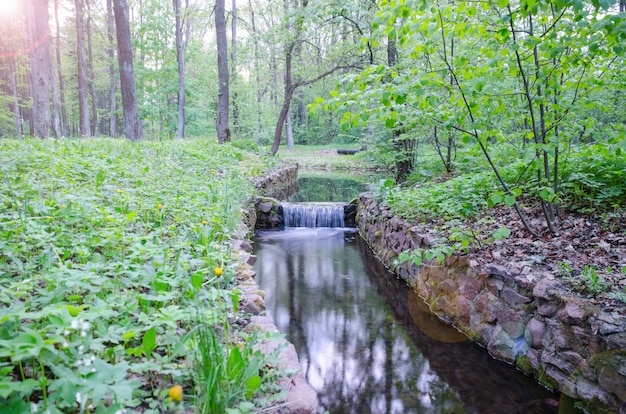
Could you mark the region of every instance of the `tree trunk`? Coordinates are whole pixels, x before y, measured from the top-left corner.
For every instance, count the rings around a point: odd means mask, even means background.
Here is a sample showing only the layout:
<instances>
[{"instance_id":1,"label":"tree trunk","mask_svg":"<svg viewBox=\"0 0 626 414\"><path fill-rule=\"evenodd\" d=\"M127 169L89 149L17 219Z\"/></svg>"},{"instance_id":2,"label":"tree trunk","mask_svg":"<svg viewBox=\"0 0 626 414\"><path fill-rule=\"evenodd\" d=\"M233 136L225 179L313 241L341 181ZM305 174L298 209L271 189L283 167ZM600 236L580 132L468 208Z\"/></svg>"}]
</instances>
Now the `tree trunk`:
<instances>
[{"instance_id":1,"label":"tree trunk","mask_svg":"<svg viewBox=\"0 0 626 414\"><path fill-rule=\"evenodd\" d=\"M116 24L116 31L118 47L118 56L124 117L124 133L127 139L134 141L143 139L144 135L139 116L134 74L131 39L127 0L113 0L113 5Z\"/></svg>"},{"instance_id":2,"label":"tree trunk","mask_svg":"<svg viewBox=\"0 0 626 414\"><path fill-rule=\"evenodd\" d=\"M89 117L89 109L88 92L87 75L86 60L84 44L84 23L83 0L75 0L76 16L77 44L78 87L79 109L79 127L81 137L87 137L91 136Z\"/></svg>"},{"instance_id":3,"label":"tree trunk","mask_svg":"<svg viewBox=\"0 0 626 414\"><path fill-rule=\"evenodd\" d=\"M283 105L277 122L275 131L273 144L270 151L272 155L275 155L278 151L281 139L283 126L288 114L292 96L295 89L291 84L290 87L285 89L285 97Z\"/></svg>"},{"instance_id":4,"label":"tree trunk","mask_svg":"<svg viewBox=\"0 0 626 414\"><path fill-rule=\"evenodd\" d=\"M61 136L67 136L68 132L67 115L65 99L65 83L62 69L61 56L61 38L58 9L59 0L55 0L55 13L56 35L56 60L58 75L61 118Z\"/></svg>"},{"instance_id":5,"label":"tree trunk","mask_svg":"<svg viewBox=\"0 0 626 414\"><path fill-rule=\"evenodd\" d=\"M118 132L117 102L116 91L115 64L114 65L115 53L114 35L115 31L112 3L112 0L107 0L107 34L109 43L107 47L107 52L109 59L109 82L110 80L109 89L109 135L112 137L118 137Z\"/></svg>"},{"instance_id":6,"label":"tree trunk","mask_svg":"<svg viewBox=\"0 0 626 414\"><path fill-rule=\"evenodd\" d=\"M28 30L30 47L29 52L31 71L31 82L33 102L31 130L34 136L40 138L48 138L51 125L51 118L49 96L49 82L51 66L50 39L50 32L48 22L49 18L48 9L48 0L33 0L28 3L28 9L29 19Z\"/></svg>"},{"instance_id":7,"label":"tree trunk","mask_svg":"<svg viewBox=\"0 0 626 414\"><path fill-rule=\"evenodd\" d=\"M286 121L286 133L285 131L287 147L289 149L293 149L294 147L294 142L292 124L291 114L291 110L289 108L286 118L285 123Z\"/></svg>"},{"instance_id":8,"label":"tree trunk","mask_svg":"<svg viewBox=\"0 0 626 414\"><path fill-rule=\"evenodd\" d=\"M97 99L95 91L95 78L93 60L93 54L92 41L91 26L92 20L89 11L89 0L86 0L88 14L86 30L87 30L87 35L88 57L87 66L89 74L89 89L91 97L92 116L91 133L94 137L98 135L98 130Z\"/></svg>"},{"instance_id":9,"label":"tree trunk","mask_svg":"<svg viewBox=\"0 0 626 414\"><path fill-rule=\"evenodd\" d=\"M56 72L53 63L50 66L50 79L52 99L52 128L54 136L58 138L63 136L59 114L59 100L57 82L56 76Z\"/></svg>"},{"instance_id":10,"label":"tree trunk","mask_svg":"<svg viewBox=\"0 0 626 414\"><path fill-rule=\"evenodd\" d=\"M307 118L306 117L306 109L304 93L303 92L299 92L298 97L298 126L304 126L306 123Z\"/></svg>"},{"instance_id":11,"label":"tree trunk","mask_svg":"<svg viewBox=\"0 0 626 414\"><path fill-rule=\"evenodd\" d=\"M218 141L221 144L230 140L229 119L229 75L228 71L226 26L225 15L225 0L216 0L215 17L218 63L218 80L219 84L217 109L216 126Z\"/></svg>"},{"instance_id":12,"label":"tree trunk","mask_svg":"<svg viewBox=\"0 0 626 414\"><path fill-rule=\"evenodd\" d=\"M182 25L181 10L181 0L173 0L173 3L175 15L175 38L178 69L178 79L179 83L178 94L178 112L177 135L177 139L184 139L185 133L185 103L186 99L185 86L185 63Z\"/></svg>"},{"instance_id":13,"label":"tree trunk","mask_svg":"<svg viewBox=\"0 0 626 414\"><path fill-rule=\"evenodd\" d=\"M262 93L260 85L261 83L260 75L259 54L259 48L256 29L255 20L254 7L253 9L251 0L249 0L249 4L251 12L251 21L252 31L254 42L254 66L257 97L257 129L259 136L259 142L261 142L262 120Z\"/></svg>"},{"instance_id":14,"label":"tree trunk","mask_svg":"<svg viewBox=\"0 0 626 414\"><path fill-rule=\"evenodd\" d=\"M9 54L9 67L11 82L11 86L13 97L13 107L15 123L16 133L16 138L20 139L23 137L22 124L22 119L20 111L18 90L17 85L15 73L15 67L14 56L11 54Z\"/></svg>"},{"instance_id":15,"label":"tree trunk","mask_svg":"<svg viewBox=\"0 0 626 414\"><path fill-rule=\"evenodd\" d=\"M233 118L235 137L240 138L239 112L237 90L236 50L236 25L237 17L236 0L232 0L232 11L231 9L232 16L231 25L232 29L231 50L231 75L232 92Z\"/></svg>"}]
</instances>

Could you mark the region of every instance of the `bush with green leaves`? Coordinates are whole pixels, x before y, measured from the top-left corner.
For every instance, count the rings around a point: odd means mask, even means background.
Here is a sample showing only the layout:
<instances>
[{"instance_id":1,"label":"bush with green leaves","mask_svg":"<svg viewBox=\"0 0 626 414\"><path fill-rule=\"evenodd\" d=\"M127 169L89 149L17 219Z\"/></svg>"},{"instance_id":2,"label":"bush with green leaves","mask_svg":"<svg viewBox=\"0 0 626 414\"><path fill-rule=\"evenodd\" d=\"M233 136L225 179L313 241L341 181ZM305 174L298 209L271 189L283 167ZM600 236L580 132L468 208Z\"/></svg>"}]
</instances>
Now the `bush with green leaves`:
<instances>
[{"instance_id":1,"label":"bush with green leaves","mask_svg":"<svg viewBox=\"0 0 626 414\"><path fill-rule=\"evenodd\" d=\"M118 412L139 407L146 412L164 412L168 407L167 389L177 382L194 395L193 375L187 365L189 337L184 334L196 323L190 309L206 309L215 323L240 316L236 313L235 276L236 260L231 257L229 239L242 232L242 209L255 192L249 179L267 168L263 160L231 145L219 146L207 140L133 143L123 140L0 141L0 412Z\"/></svg>"}]
</instances>

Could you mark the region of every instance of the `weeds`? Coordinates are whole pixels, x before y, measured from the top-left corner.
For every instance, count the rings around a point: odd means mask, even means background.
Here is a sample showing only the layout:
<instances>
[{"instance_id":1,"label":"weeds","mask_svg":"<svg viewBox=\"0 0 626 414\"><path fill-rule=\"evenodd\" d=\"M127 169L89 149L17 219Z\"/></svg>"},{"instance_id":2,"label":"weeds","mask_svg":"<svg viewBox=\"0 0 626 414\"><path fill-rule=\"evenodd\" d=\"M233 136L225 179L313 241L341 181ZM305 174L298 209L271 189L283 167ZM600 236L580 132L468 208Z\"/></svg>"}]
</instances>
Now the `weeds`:
<instances>
[{"instance_id":1,"label":"weeds","mask_svg":"<svg viewBox=\"0 0 626 414\"><path fill-rule=\"evenodd\" d=\"M569 283L574 289L581 293L586 294L591 297L607 292L611 288L611 284L606 281L603 275L598 272L598 270L591 266L585 265L582 270L578 273L566 262L559 262L558 265L559 269L559 273L563 279ZM613 271L609 267L607 271Z\"/></svg>"},{"instance_id":2,"label":"weeds","mask_svg":"<svg viewBox=\"0 0 626 414\"><path fill-rule=\"evenodd\" d=\"M188 358L183 332L194 322L189 309L218 309L212 316L217 321L237 312L233 301L234 273L228 240L240 231L241 206L254 194L247 177L258 175L266 168L263 160L231 145L215 146L206 140L131 143L124 140L86 140L20 141L0 140L0 322L0 412L109 412L140 407L145 413L165 411L168 388L177 383L189 383L193 377L183 362ZM225 306L214 307L218 300Z\"/></svg>"}]
</instances>

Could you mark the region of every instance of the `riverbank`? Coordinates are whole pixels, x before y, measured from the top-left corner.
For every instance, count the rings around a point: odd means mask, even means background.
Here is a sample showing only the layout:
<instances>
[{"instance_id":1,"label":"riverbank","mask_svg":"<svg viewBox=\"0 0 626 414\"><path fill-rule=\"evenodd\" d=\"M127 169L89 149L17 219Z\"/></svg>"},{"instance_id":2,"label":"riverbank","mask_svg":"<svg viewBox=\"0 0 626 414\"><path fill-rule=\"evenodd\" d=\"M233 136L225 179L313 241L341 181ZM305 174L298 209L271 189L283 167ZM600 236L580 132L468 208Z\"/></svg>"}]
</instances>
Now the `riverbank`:
<instances>
[{"instance_id":1,"label":"riverbank","mask_svg":"<svg viewBox=\"0 0 626 414\"><path fill-rule=\"evenodd\" d=\"M584 402L585 408L593 412L617 410L626 400L626 310L619 301L603 301L593 298L586 298L572 291L550 267L527 262L534 257L526 252L522 266L500 252L506 249L514 252L523 244L530 248L546 247L547 242L524 243L507 239L470 254L454 254L439 264L435 259L417 266L408 262L399 263L395 260L402 251L433 248L441 234L432 226L407 222L396 217L370 196L362 195L358 203L357 223L362 235L384 264L402 277L430 306L431 311L450 323L482 345L496 358L515 364L519 369L536 378L543 384Z\"/></svg>"}]
</instances>

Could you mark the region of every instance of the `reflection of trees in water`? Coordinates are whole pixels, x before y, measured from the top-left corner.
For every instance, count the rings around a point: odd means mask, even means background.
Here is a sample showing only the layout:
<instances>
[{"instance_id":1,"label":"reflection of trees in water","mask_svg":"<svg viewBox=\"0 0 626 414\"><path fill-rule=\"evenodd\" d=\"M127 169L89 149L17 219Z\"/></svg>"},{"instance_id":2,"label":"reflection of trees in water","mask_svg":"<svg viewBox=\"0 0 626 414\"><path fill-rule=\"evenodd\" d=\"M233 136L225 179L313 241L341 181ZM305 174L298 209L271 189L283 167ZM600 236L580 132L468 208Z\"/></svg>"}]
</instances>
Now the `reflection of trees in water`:
<instances>
[{"instance_id":1,"label":"reflection of trees in water","mask_svg":"<svg viewBox=\"0 0 626 414\"><path fill-rule=\"evenodd\" d=\"M340 202L349 201L355 198L365 190L365 184L351 179L347 179L316 177L301 177L298 181L298 192L292 196L291 201L296 202L308 201L313 202L319 201Z\"/></svg>"},{"instance_id":2,"label":"reflection of trees in water","mask_svg":"<svg viewBox=\"0 0 626 414\"><path fill-rule=\"evenodd\" d=\"M318 390L321 406L332 413L360 413L463 412L457 396L429 367L428 363L410 344L410 339L391 317L387 306L363 276L364 271L359 253L354 244L345 247L343 237L316 240L310 236L302 239L286 238L263 242L257 249L259 258L256 266L262 288L268 291L267 304L280 330L287 333L289 340L296 346L308 380Z\"/></svg>"},{"instance_id":3,"label":"reflection of trees in water","mask_svg":"<svg viewBox=\"0 0 626 414\"><path fill-rule=\"evenodd\" d=\"M391 307L395 318L429 362L432 369L459 394L466 408L471 412L484 413L557 413L557 396L541 387L510 365L492 358L486 350L469 341L452 343L444 343L434 340L422 332L410 316L407 287L386 270L373 256L366 244L361 238L357 238L361 256L370 280L374 283L379 293Z\"/></svg>"}]
</instances>

